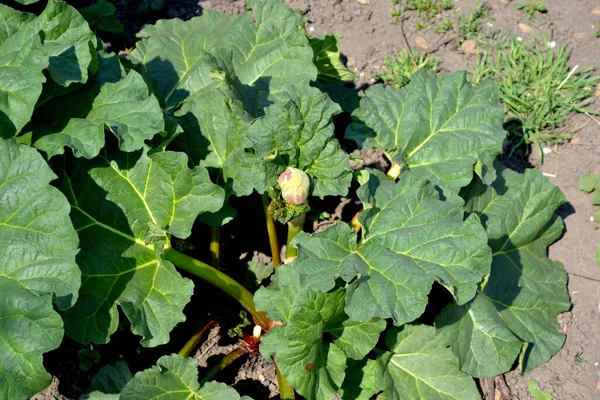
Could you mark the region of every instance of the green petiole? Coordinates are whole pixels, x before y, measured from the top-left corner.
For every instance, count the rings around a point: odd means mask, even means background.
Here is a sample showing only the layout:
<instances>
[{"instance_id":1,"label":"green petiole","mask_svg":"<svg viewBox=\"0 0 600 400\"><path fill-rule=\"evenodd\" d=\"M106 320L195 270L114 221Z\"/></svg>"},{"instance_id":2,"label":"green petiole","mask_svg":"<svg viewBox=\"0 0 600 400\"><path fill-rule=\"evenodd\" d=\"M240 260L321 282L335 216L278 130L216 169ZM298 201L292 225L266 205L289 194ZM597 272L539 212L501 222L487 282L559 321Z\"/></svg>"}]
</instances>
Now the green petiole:
<instances>
[{"instance_id":1,"label":"green petiole","mask_svg":"<svg viewBox=\"0 0 600 400\"><path fill-rule=\"evenodd\" d=\"M253 300L253 296L249 291L236 281L225 274L209 265L177 251L168 245L164 249L164 258L172 263L179 268L188 272L212 284L227 293L239 302L252 316L255 322L259 325L266 331L270 329L273 323L264 312L257 311Z\"/></svg>"}]
</instances>

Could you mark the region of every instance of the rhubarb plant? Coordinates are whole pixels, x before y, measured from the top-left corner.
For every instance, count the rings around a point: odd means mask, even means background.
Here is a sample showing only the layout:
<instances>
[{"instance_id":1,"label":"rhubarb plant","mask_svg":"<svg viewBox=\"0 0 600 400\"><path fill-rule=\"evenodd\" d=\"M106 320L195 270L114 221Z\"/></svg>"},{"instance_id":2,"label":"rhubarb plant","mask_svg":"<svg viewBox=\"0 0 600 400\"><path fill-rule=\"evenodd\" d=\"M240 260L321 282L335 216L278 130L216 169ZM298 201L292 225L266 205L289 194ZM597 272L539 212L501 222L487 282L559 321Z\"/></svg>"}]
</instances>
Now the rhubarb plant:
<instances>
[{"instance_id":1,"label":"rhubarb plant","mask_svg":"<svg viewBox=\"0 0 600 400\"><path fill-rule=\"evenodd\" d=\"M199 278L216 286L246 309L255 324L252 334L245 331L241 351L225 356L221 365L256 349L276 367L281 398L292 399L294 391L309 399L367 399L378 394L391 398L478 398L474 377L492 377L510 370L516 361L524 373L549 360L561 348L565 336L557 331L556 315L570 307L562 264L546 258L547 247L560 237L563 227L554 210L566 200L537 170L520 174L506 169L497 161L505 134L497 89L489 82L472 87L461 72L441 77L422 70L402 89L374 85L351 108L336 90L353 76L341 63L337 37L310 38L300 16L279 0L250 0L247 11L235 17L209 11L188 21L162 20L139 31L139 41L126 57L108 53L78 11L60 0L47 0L43 12L29 13L23 0L23 12L0 4L0 283L3 287L0 311L0 399L27 399L50 385L42 355L59 347L65 335L82 344L94 344L100 353L119 328L138 336L142 348L167 344L174 328L197 317L186 311ZM196 334L177 355L163 355L152 368L133 374L124 362L100 368L86 398L142 399L155 398L240 399L236 390L214 380L218 369L201 377L190 354L201 338ZM260 194L265 218L275 274L255 295L219 268L220 229L233 219L246 217L231 205ZM339 220L317 233L303 223L316 198L336 199L336 195L356 199L361 208L352 221ZM356 145L362 150L378 149L391 164L389 171L353 170L346 149ZM212 266L181 251L175 244L183 238L210 249ZM277 233L287 224L286 263L281 262ZM203 244L192 228L210 228L212 240ZM337 117L352 110L350 125Z\"/></svg>"}]
</instances>

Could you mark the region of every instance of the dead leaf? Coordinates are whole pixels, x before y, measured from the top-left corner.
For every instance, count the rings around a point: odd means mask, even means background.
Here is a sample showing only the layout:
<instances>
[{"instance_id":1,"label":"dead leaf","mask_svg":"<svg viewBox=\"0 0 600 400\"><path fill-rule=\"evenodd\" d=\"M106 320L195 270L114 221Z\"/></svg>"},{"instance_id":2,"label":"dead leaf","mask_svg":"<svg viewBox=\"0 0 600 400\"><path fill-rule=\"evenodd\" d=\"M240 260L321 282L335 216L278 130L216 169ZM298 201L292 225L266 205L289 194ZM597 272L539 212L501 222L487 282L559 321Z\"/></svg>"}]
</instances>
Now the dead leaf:
<instances>
[{"instance_id":1,"label":"dead leaf","mask_svg":"<svg viewBox=\"0 0 600 400\"><path fill-rule=\"evenodd\" d=\"M427 42L423 37L419 36L418 35L415 39L415 46L423 50L429 50L429 47Z\"/></svg>"},{"instance_id":2,"label":"dead leaf","mask_svg":"<svg viewBox=\"0 0 600 400\"><path fill-rule=\"evenodd\" d=\"M597 7L593 9L591 13L594 15L600 16L600 7Z\"/></svg>"},{"instance_id":3,"label":"dead leaf","mask_svg":"<svg viewBox=\"0 0 600 400\"><path fill-rule=\"evenodd\" d=\"M600 391L600 378L599 376L596 386L597 390Z\"/></svg>"},{"instance_id":4,"label":"dead leaf","mask_svg":"<svg viewBox=\"0 0 600 400\"><path fill-rule=\"evenodd\" d=\"M369 0L357 0L359 3L365 5L365 4L369 4Z\"/></svg>"},{"instance_id":5,"label":"dead leaf","mask_svg":"<svg viewBox=\"0 0 600 400\"><path fill-rule=\"evenodd\" d=\"M578 32L573 34L573 38L578 39L585 39L587 35L583 32Z\"/></svg>"},{"instance_id":6,"label":"dead leaf","mask_svg":"<svg viewBox=\"0 0 600 400\"><path fill-rule=\"evenodd\" d=\"M495 394L494 399L495 400L503 400L503 397L499 389L496 388L494 394Z\"/></svg>"},{"instance_id":7,"label":"dead leaf","mask_svg":"<svg viewBox=\"0 0 600 400\"><path fill-rule=\"evenodd\" d=\"M525 33L531 33L535 30L532 27L526 24L522 23L518 23L518 29Z\"/></svg>"},{"instance_id":8,"label":"dead leaf","mask_svg":"<svg viewBox=\"0 0 600 400\"><path fill-rule=\"evenodd\" d=\"M461 44L461 48L464 53L470 55L476 54L477 42L474 40L466 40Z\"/></svg>"},{"instance_id":9,"label":"dead leaf","mask_svg":"<svg viewBox=\"0 0 600 400\"><path fill-rule=\"evenodd\" d=\"M594 92L594 96L599 97L600 97L600 82L596 87Z\"/></svg>"}]
</instances>

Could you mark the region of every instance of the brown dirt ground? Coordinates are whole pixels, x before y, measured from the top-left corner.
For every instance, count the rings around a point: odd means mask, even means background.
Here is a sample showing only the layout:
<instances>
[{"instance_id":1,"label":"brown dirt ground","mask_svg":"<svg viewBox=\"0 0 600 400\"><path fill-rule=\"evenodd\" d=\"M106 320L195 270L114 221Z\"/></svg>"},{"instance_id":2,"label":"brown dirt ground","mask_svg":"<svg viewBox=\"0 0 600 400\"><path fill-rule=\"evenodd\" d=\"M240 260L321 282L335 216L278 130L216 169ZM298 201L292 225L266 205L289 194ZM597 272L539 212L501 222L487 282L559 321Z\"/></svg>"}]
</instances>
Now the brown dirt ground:
<instances>
[{"instance_id":1,"label":"brown dirt ground","mask_svg":"<svg viewBox=\"0 0 600 400\"><path fill-rule=\"evenodd\" d=\"M600 117L594 121L584 116L577 116L573 125L587 124L574 137L571 143L558 147L556 153L546 156L544 164L540 166L535 160L529 160L549 176L550 180L562 189L569 202L559 210L565 219L566 229L564 237L550 248L550 258L562 261L569 275L569 289L573 306L571 311L560 316L562 330L567 333L566 345L550 362L522 377L514 370L505 376L514 399L530 399L527 387L530 378L538 379L541 388L550 392L559 400L600 399L600 267L595 263L594 252L600 241L599 223L590 222L590 215L595 211L590 201L590 196L577 190L577 178L592 171L600 172ZM307 29L311 34L320 35L329 32L341 34L341 48L350 69L356 73L356 87L375 82L374 76L382 69L382 58L406 47L401 28L391 17L392 0L285 0L290 6L300 9L307 18ZM600 16L591 14L593 9L600 6L600 0L542 0L548 7L547 15L526 21L515 8L515 1L503 0L488 0L493 18L486 27L492 30L503 29L525 38L540 33L552 34L552 39L558 43L568 41L572 49L572 65L588 66L594 63L600 64L600 39L593 39ZM409 45L414 48L416 35L423 37L431 49L437 49L434 56L441 61L441 71L453 71L465 68L468 63L475 60L457 50L454 39L443 45L453 34L441 36L432 31L416 31L416 19L413 15L404 24L404 32ZM170 0L166 16L186 19L201 13L201 9L215 9L229 13L238 13L246 5L243 0L183 0ZM135 3L127 0L111 0L117 5L119 16L125 23L128 30L139 28L144 21L139 19L126 20L135 14ZM69 399L59 393L58 380L54 379L52 387L33 399ZM444 16L452 16L454 12L470 12L476 0L455 0L455 11L444 12ZM524 22L534 29L532 33L521 32L516 22ZM267 376L265 386L271 388L274 377ZM575 354L580 354L585 363L575 363ZM244 364L256 364L256 359L250 358ZM250 369L269 372L264 366ZM592 107L600 108L600 99ZM251 377L237 376L237 381Z\"/></svg>"}]
</instances>

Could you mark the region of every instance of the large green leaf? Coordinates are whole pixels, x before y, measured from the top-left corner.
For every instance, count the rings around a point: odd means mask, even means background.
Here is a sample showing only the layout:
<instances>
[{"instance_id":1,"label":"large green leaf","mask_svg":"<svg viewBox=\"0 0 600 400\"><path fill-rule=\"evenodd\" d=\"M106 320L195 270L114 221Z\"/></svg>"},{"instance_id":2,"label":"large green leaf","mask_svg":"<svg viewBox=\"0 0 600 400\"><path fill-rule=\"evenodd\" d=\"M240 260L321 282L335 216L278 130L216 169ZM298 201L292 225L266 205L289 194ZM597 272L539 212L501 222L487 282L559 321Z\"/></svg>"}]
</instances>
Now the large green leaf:
<instances>
[{"instance_id":1,"label":"large green leaf","mask_svg":"<svg viewBox=\"0 0 600 400\"><path fill-rule=\"evenodd\" d=\"M494 308L477 306L486 302L482 300L466 305L467 309L451 311L454 315L448 320L440 320L438 325L445 325L461 337L468 335L471 324L467 319L485 320L483 334L496 336L493 340L498 346L495 354L487 356L485 352L493 350L475 344L468 346L453 346L465 370L474 375L492 375L506 371L510 367L508 359L515 354L516 343L509 339L508 330L521 342L527 344L520 359L522 372L527 372L549 360L563 345L565 338L558 330L557 315L569 309L570 303L566 286L567 276L561 264L547 259L547 247L560 237L563 230L562 220L555 214L555 209L565 201L565 195L537 170L527 170L522 174L498 167L500 174L492 186L488 187L478 181L464 192L467 199L466 210L479 216L486 230L493 255L491 273L481 292L477 295L492 303ZM470 352L482 362L488 363L485 367L472 362Z\"/></svg>"},{"instance_id":2,"label":"large green leaf","mask_svg":"<svg viewBox=\"0 0 600 400\"><path fill-rule=\"evenodd\" d=\"M246 151L253 145L246 135L250 125L251 118L244 110L242 104L227 87L227 83L223 81L215 81L184 104L176 114L185 132L177 138L176 145L190 155L193 164L219 170L217 182L227 187L227 191L238 196L250 195L255 188L262 192L266 191L265 170L264 163L251 152Z\"/></svg>"},{"instance_id":3,"label":"large green leaf","mask_svg":"<svg viewBox=\"0 0 600 400\"><path fill-rule=\"evenodd\" d=\"M81 400L119 400L120 394L123 389L126 385L133 377L126 362L121 359L113 364L106 365L99 369L92 379L89 390L89 393L81 397Z\"/></svg>"},{"instance_id":4,"label":"large green leaf","mask_svg":"<svg viewBox=\"0 0 600 400\"><path fill-rule=\"evenodd\" d=\"M472 301L462 306L458 306L454 303L448 305L436 319L436 327L441 341L451 346L455 354L459 357L461 369L475 377L493 377L508 371L512 366L522 347L522 342L505 326L492 302L484 296L476 295Z\"/></svg>"},{"instance_id":5,"label":"large green leaf","mask_svg":"<svg viewBox=\"0 0 600 400\"><path fill-rule=\"evenodd\" d=\"M348 358L361 359L375 346L380 334L386 327L385 321L376 319L363 323L350 320L343 310L346 296L345 291L340 289L329 293L320 293L300 284L295 263L279 268L274 276L272 285L267 288L261 288L254 297L258 308L265 311L270 318L280 320L285 326L275 326L261 341L261 352L268 360L271 354L275 355L279 369L303 396L313 399L331 399L340 388L344 377L344 370ZM327 342L323 336L327 334L333 338L333 343Z\"/></svg>"},{"instance_id":6,"label":"large green leaf","mask_svg":"<svg viewBox=\"0 0 600 400\"><path fill-rule=\"evenodd\" d=\"M246 7L253 13L244 13L237 17L227 36L222 39L221 47L225 53L230 54L234 72L242 84L247 86L247 105L252 116L261 115L264 108L291 86L309 83L317 78L317 70L313 62L313 52L301 26L303 25L302 17L279 0L250 0Z\"/></svg>"},{"instance_id":7,"label":"large green leaf","mask_svg":"<svg viewBox=\"0 0 600 400\"><path fill-rule=\"evenodd\" d=\"M162 152L151 155L120 153L114 156L103 155L92 162L80 161L61 181L61 188L71 202L74 225L78 231L83 251L78 255L78 263L84 275L79 302L63 316L67 324L67 334L81 342L106 343L118 324L117 305L120 305L131 322L131 331L143 337L142 345L155 346L169 341L169 333L173 326L185 319L182 310L189 300L192 292L192 282L182 278L170 262L161 258L161 250L168 233L183 239L189 236L194 219L202 212L218 210L223 205L223 190L211 183L205 168L187 169L187 157L182 153Z\"/></svg>"},{"instance_id":8,"label":"large green leaf","mask_svg":"<svg viewBox=\"0 0 600 400\"><path fill-rule=\"evenodd\" d=\"M89 158L97 156L105 143L104 130L108 129L118 138L120 148L124 151L130 152L141 149L145 142L164 130L164 121L162 112L157 100L149 91L142 77L134 70L125 75L117 57L101 55L99 61L101 70L89 84L74 92L64 94L49 101L40 112L44 117L34 128L35 146L46 153L50 157L64 152L64 146L72 147L75 156Z\"/></svg>"},{"instance_id":9,"label":"large green leaf","mask_svg":"<svg viewBox=\"0 0 600 400\"><path fill-rule=\"evenodd\" d=\"M361 148L381 148L390 160L406 167L442 187L456 191L470 182L473 175L473 168L489 185L495 177L493 161L501 151L505 133L502 127L504 119L504 110L499 104L499 92L490 81L473 87L468 83L464 72L458 72L437 79L433 71L422 70L413 76L410 84L401 89L376 85L369 88L360 103L360 107L353 113L353 121L346 133L346 137L357 141Z\"/></svg>"},{"instance_id":10,"label":"large green leaf","mask_svg":"<svg viewBox=\"0 0 600 400\"><path fill-rule=\"evenodd\" d=\"M348 154L341 150L338 142L334 136L333 116L341 112L339 106L317 89L306 85L291 87L281 95L281 99L265 109L265 116L254 122L248 136L253 143L258 157L267 158L270 165L268 180L269 184L275 184L280 173L288 167L298 168L306 172L311 178L312 194L321 197L328 195L346 195L352 178L352 174Z\"/></svg>"},{"instance_id":11,"label":"large green leaf","mask_svg":"<svg viewBox=\"0 0 600 400\"><path fill-rule=\"evenodd\" d=\"M29 398L50 384L50 375L45 372L42 362L42 354L60 346L63 335L63 322L53 308L53 296L56 296L56 306L61 310L67 309L75 302L80 283L80 272L75 262L78 244L77 235L69 217L69 204L63 195L48 183L57 177L43 159L35 150L11 140L0 139L0 318L0 353L2 357L0 361L0 398L5 399Z\"/></svg>"},{"instance_id":12,"label":"large green leaf","mask_svg":"<svg viewBox=\"0 0 600 400\"><path fill-rule=\"evenodd\" d=\"M367 209L359 214L359 220L364 230L361 243L357 244L356 234L345 224L337 224L322 232L312 235L301 233L293 240L299 250L298 261L298 271L310 286L319 291L328 291L333 287L338 276L349 282L346 311L350 317L358 321L368 321L373 317L392 318L397 326L416 319L423 311L427 302L427 295L434 280L438 280L453 293L460 305L474 298L478 284L489 271L491 260L491 251L486 245L487 237L476 217L472 216L463 221L462 200L455 195L450 195L443 201L433 185L416 174L408 171L403 173L398 184L381 174L372 172L368 182L359 189L358 194Z\"/></svg>"},{"instance_id":13,"label":"large green leaf","mask_svg":"<svg viewBox=\"0 0 600 400\"><path fill-rule=\"evenodd\" d=\"M186 358L174 354L161 357L155 366L150 369L137 373L124 388L120 396L120 400L150 400L154 399L191 400L240 400L239 394L232 388L217 382L209 382L201 387L198 382L198 370L194 359Z\"/></svg>"},{"instance_id":14,"label":"large green leaf","mask_svg":"<svg viewBox=\"0 0 600 400\"><path fill-rule=\"evenodd\" d=\"M48 57L42 45L39 33L31 16L16 11L0 3L0 138L9 138L18 134L25 125L31 118L36 102L42 91L42 85L46 80L42 72L49 64Z\"/></svg>"},{"instance_id":15,"label":"large green leaf","mask_svg":"<svg viewBox=\"0 0 600 400\"><path fill-rule=\"evenodd\" d=\"M43 32L43 40L44 48L49 56L49 63L48 70L52 79L60 85L67 86L75 82L85 83L88 79L88 68L96 55L96 37L90 29L88 24L75 8L62 1L49 0L46 8L37 19L35 23L36 29Z\"/></svg>"},{"instance_id":16,"label":"large green leaf","mask_svg":"<svg viewBox=\"0 0 600 400\"><path fill-rule=\"evenodd\" d=\"M346 374L340 393L343 400L370 400L378 393L384 389L383 374L382 365L377 360L369 359L363 359L358 361L351 360L347 363Z\"/></svg>"},{"instance_id":17,"label":"large green leaf","mask_svg":"<svg viewBox=\"0 0 600 400\"><path fill-rule=\"evenodd\" d=\"M210 10L205 10L201 17L196 17L184 22L178 19L160 20L154 25L147 25L136 35L141 38L136 47L131 53L131 59L136 64L163 108L171 110L187 97L201 89L210 81L208 70L203 67L203 51L209 50L223 41L235 20L220 13Z\"/></svg>"},{"instance_id":18,"label":"large green leaf","mask_svg":"<svg viewBox=\"0 0 600 400\"><path fill-rule=\"evenodd\" d=\"M415 399L454 399L458 400L477 399L481 398L474 381L471 377L459 370L458 361L451 351L436 337L434 328L428 326L407 324L400 328L395 328L389 331L386 336L386 343L391 352L381 356L380 361L384 370L384 375L386 391L386 400L396 400L408 398Z\"/></svg>"}]
</instances>

